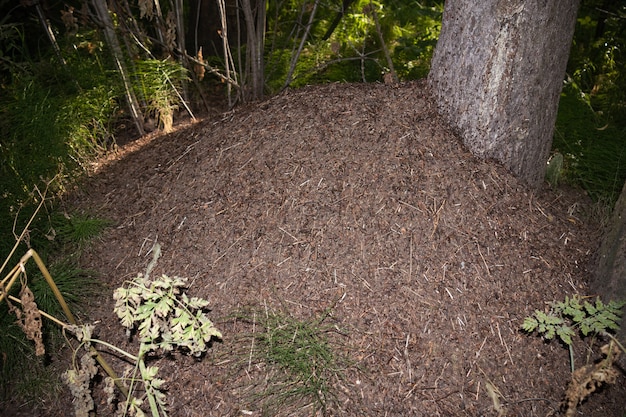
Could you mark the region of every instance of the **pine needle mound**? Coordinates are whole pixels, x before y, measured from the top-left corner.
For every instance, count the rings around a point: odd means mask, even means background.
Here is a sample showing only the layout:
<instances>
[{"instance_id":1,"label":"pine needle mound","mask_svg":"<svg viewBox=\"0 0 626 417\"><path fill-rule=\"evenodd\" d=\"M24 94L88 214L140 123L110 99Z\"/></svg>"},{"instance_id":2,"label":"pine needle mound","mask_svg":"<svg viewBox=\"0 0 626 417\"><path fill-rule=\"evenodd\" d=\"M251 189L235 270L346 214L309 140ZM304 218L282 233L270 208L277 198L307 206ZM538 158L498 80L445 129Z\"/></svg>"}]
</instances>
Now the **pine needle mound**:
<instances>
[{"instance_id":1,"label":"pine needle mound","mask_svg":"<svg viewBox=\"0 0 626 417\"><path fill-rule=\"evenodd\" d=\"M228 317L241 308L278 311L306 321L331 308L329 343L346 362L332 388L335 400L326 404L327 415L371 416L400 415L546 415L557 411L570 379L567 351L519 331L524 318L551 301L586 292L587 268L596 248L599 231L587 218L585 198L568 190L533 192L495 163L475 159L440 121L422 81L397 85L363 84L332 84L285 92L262 103L245 106L162 137L133 144L117 160L106 162L73 199L75 205L91 207L116 224L86 255L88 266L99 270L111 289L145 268L153 242L160 242L164 252L154 273L189 277L189 295L210 300L211 316L224 337L201 363L183 357L157 365L172 377L166 382L173 398L172 415L262 415L261 406L248 402L245 390L277 372L269 366L247 367L237 335L252 332L251 324ZM587 416L605 416L624 408L624 375L619 375L617 384L588 398L578 409ZM102 297L93 307L93 318L104 323L100 331L124 339L112 314L113 298ZM285 409L277 415L311 415L311 409Z\"/></svg>"}]
</instances>

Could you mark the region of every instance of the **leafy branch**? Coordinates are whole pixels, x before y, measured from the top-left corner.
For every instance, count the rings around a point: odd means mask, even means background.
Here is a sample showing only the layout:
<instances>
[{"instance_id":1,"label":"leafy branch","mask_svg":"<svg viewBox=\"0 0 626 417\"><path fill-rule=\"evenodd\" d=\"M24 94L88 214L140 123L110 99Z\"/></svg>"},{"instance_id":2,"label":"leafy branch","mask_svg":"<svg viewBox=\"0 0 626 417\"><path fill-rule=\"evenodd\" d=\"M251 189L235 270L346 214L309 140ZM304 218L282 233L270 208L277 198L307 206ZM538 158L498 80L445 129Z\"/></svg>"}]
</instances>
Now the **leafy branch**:
<instances>
[{"instance_id":1,"label":"leafy branch","mask_svg":"<svg viewBox=\"0 0 626 417\"><path fill-rule=\"evenodd\" d=\"M203 312L204 308L208 306L209 302L197 297L189 297L182 291L186 285L188 279L163 275L157 280L152 280L140 273L127 287L118 288L114 293L115 304L114 311L120 319L122 325L130 330L137 329L140 342L146 351L152 351L160 348L165 351L170 351L177 347L186 348L193 356L198 356L206 350L206 345L212 337L221 338L221 334Z\"/></svg>"}]
</instances>

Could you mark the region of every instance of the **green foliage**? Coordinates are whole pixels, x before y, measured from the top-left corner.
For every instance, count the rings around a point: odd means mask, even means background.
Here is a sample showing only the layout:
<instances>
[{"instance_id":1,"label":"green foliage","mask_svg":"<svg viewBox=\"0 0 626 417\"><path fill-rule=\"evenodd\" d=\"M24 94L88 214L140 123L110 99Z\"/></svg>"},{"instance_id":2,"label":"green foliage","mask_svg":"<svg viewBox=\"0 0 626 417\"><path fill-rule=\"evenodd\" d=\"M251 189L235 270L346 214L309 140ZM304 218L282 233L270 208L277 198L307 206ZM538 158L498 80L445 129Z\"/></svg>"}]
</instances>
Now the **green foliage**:
<instances>
[{"instance_id":1,"label":"green foliage","mask_svg":"<svg viewBox=\"0 0 626 417\"><path fill-rule=\"evenodd\" d=\"M333 368L333 355L325 338L319 322L313 321L302 321L289 317L272 313L267 316L264 321L265 331L258 336L258 340L268 362L276 365L293 374L299 382L306 382L313 376L312 384L316 386L313 392L323 385L323 381L315 381L317 375L321 374L324 368Z\"/></svg>"},{"instance_id":2,"label":"green foliage","mask_svg":"<svg viewBox=\"0 0 626 417\"><path fill-rule=\"evenodd\" d=\"M187 278L162 276L156 280L151 280L140 273L133 281L129 282L127 288L123 287L117 289L114 293L115 304L114 311L120 319L123 326L132 330L137 330L142 349L146 351L161 349L165 351L170 351L177 347L185 347L193 356L198 356L207 350L207 344L212 337L222 338L221 334L213 325L202 310L208 305L208 301L194 297L189 298L183 291L186 285Z\"/></svg>"},{"instance_id":3,"label":"green foliage","mask_svg":"<svg viewBox=\"0 0 626 417\"><path fill-rule=\"evenodd\" d=\"M160 127L167 131L171 129L172 123L173 111L177 108L181 95L177 90L180 88L183 81L187 80L187 71L178 63L168 60L161 60L151 59L134 62L136 70L134 76L136 89L140 98L142 96L147 104L146 113L158 117L159 121Z\"/></svg>"},{"instance_id":4,"label":"green foliage","mask_svg":"<svg viewBox=\"0 0 626 417\"><path fill-rule=\"evenodd\" d=\"M66 301L73 307L79 307L82 302L98 293L102 289L102 285L96 278L96 272L79 268L73 260L69 258L65 259L51 264L49 269L51 274L54 278L56 285ZM45 281L41 274L34 274L31 279L30 287L34 294L38 304L41 309L55 316L62 316L62 311L52 291Z\"/></svg>"},{"instance_id":5,"label":"green foliage","mask_svg":"<svg viewBox=\"0 0 626 417\"><path fill-rule=\"evenodd\" d=\"M387 7L392 11L397 29L397 36L394 43L393 58L395 68L402 79L416 79L425 78L430 70L430 63L441 28L441 22L443 11L443 2L406 2L397 0Z\"/></svg>"},{"instance_id":6,"label":"green foliage","mask_svg":"<svg viewBox=\"0 0 626 417\"><path fill-rule=\"evenodd\" d=\"M583 337L618 330L622 307L626 304L626 302L620 302L612 301L605 305L598 296L594 304L577 295L566 297L564 302L553 302L548 313L536 310L534 316L526 317L521 328L530 333L537 331L545 340L551 340L557 337L568 346L572 345L572 339L579 331Z\"/></svg>"},{"instance_id":7,"label":"green foliage","mask_svg":"<svg viewBox=\"0 0 626 417\"><path fill-rule=\"evenodd\" d=\"M296 66L292 86L297 87L312 83L381 81L387 65L377 31L371 7L376 10L386 47L390 50L395 69L401 79L423 78L427 75L433 50L440 31L443 2L435 1L422 2L395 0L357 0L352 3L329 38L324 37L341 9L341 2L319 5L310 36ZM280 3L280 9L276 9L277 4L270 2L268 13L268 46L266 53L267 82L271 92L277 91L282 87L292 56L300 41L303 32L300 28L308 21L310 9L303 1Z\"/></svg>"},{"instance_id":8,"label":"green foliage","mask_svg":"<svg viewBox=\"0 0 626 417\"><path fill-rule=\"evenodd\" d=\"M619 324L622 308L626 302L612 301L605 305L598 296L594 304L578 294L571 297L566 297L563 302L550 302L551 309L546 313L537 309L533 316L526 317L521 327L524 331L531 333L536 331L547 341L557 338L568 348L570 358L571 380L565 395L564 405L567 416L574 415L577 407L584 399L604 383L615 383L618 373L614 365L619 355L619 349L626 353L622 344L613 336L609 332L619 331ZM578 334L583 337L601 334L607 336L611 339L610 343L599 348L605 358L592 364L588 364L576 370L574 364L573 337ZM590 353L592 345L588 346Z\"/></svg>"},{"instance_id":9,"label":"green foliage","mask_svg":"<svg viewBox=\"0 0 626 417\"><path fill-rule=\"evenodd\" d=\"M143 409L146 398L152 417L167 416L167 400L162 388L165 381L157 377L159 368L146 365L147 358L153 358L160 353L167 353L179 348L194 356L200 356L207 350L209 341L213 338L222 338L221 333L216 329L203 311L208 306L208 301L195 297L188 297L185 292L187 279L163 275L156 279L149 279L149 273L156 263L161 249L157 244L154 249L154 257L145 274L138 274L137 277L114 291L115 306L114 311L128 332L136 332L139 340L138 352L136 356L104 341L93 338L93 325L76 326L66 324L65 329L71 332L81 344L74 352L73 367L63 374L63 380L70 388L74 397L75 412L77 416L87 415L95 409L91 391L92 382L98 372L95 360L97 353L95 346L104 346L131 361L135 365L129 374L120 379L103 365L108 375L105 379L105 389L110 401L114 401L116 392L113 385L121 386L126 398L119 412L123 415L145 416ZM81 354L80 361L75 360ZM142 388L136 387L139 382Z\"/></svg>"},{"instance_id":10,"label":"green foliage","mask_svg":"<svg viewBox=\"0 0 626 417\"><path fill-rule=\"evenodd\" d=\"M50 231L52 235L51 237L57 240L60 245L72 245L81 250L87 244L100 236L104 229L112 223L109 220L100 218L84 213L79 213L72 215L65 213L54 212L51 217Z\"/></svg>"},{"instance_id":11,"label":"green foliage","mask_svg":"<svg viewBox=\"0 0 626 417\"><path fill-rule=\"evenodd\" d=\"M562 154L555 152L548 161L547 166L545 178L552 187L556 187L560 180L563 170L563 166L564 158Z\"/></svg>"},{"instance_id":12,"label":"green foliage","mask_svg":"<svg viewBox=\"0 0 626 417\"><path fill-rule=\"evenodd\" d=\"M622 29L626 11L624 2L606 2L598 0L583 1L579 14L567 69L567 80L559 106L559 111L554 138L553 149L564 155L564 179L585 189L594 200L611 207L618 197L626 178L626 75L623 70L626 66L626 32Z\"/></svg>"},{"instance_id":13,"label":"green foliage","mask_svg":"<svg viewBox=\"0 0 626 417\"><path fill-rule=\"evenodd\" d=\"M117 106L113 97L113 88L105 84L68 95L62 85L44 87L42 80L28 76L18 76L10 86L5 87L0 99L0 129L4 133L0 138L0 197L0 235L5 237L0 243L0 253L9 253L12 240L5 238L11 236L15 218L19 215L15 228L20 231L41 198L32 191L36 186L47 190L52 197L63 191L69 182L75 180L76 176L87 168L89 162L97 155L101 155L110 139L109 126Z\"/></svg>"},{"instance_id":14,"label":"green foliage","mask_svg":"<svg viewBox=\"0 0 626 417\"><path fill-rule=\"evenodd\" d=\"M601 112L621 127L626 127L626 74L622 73L626 65L626 56L623 51L626 47L626 34L623 29L623 22L626 17L626 8L623 2L604 2L597 0L590 0L582 4L577 23L574 41L571 51L568 67L568 71L575 86L581 93L583 99L596 111Z\"/></svg>"},{"instance_id":15,"label":"green foliage","mask_svg":"<svg viewBox=\"0 0 626 417\"><path fill-rule=\"evenodd\" d=\"M564 88L560 101L553 144L553 150L563 155L563 179L569 183L581 186L595 201L605 201L610 205L616 201L620 193L626 177L626 127L621 127L594 111L591 107L581 99L581 94L571 84Z\"/></svg>"}]
</instances>

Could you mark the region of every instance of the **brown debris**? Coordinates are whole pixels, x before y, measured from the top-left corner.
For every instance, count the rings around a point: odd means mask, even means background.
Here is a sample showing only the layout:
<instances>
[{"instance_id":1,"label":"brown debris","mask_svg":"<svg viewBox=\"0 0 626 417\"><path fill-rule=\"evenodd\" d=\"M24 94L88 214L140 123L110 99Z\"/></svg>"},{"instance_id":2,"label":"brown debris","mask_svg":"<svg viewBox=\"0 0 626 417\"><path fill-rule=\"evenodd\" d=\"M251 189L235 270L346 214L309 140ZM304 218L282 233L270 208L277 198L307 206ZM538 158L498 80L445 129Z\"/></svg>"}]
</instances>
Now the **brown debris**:
<instances>
[{"instance_id":1,"label":"brown debris","mask_svg":"<svg viewBox=\"0 0 626 417\"><path fill-rule=\"evenodd\" d=\"M249 324L226 318L240 308L280 310L301 318L316 317L335 303L331 317L340 332L329 336L336 349L356 363L336 385L337 402L329 405L328 414L352 416L475 416L479 415L544 416L556 411L570 377L566 350L519 332L522 320L547 302L587 290L587 265L597 246L598 228L588 224L585 197L570 191L530 190L496 163L475 159L440 121L423 82L399 84L332 84L287 91L264 102L242 107L144 144L141 150L102 167L73 199L74 206L94 210L117 223L86 255L85 266L99 270L112 290L145 269L153 242L159 241L164 251L155 272L189 277L191 294L211 300L211 316L224 337L201 363L180 359L158 363L169 381L172 415L208 416L261 415L250 398L250 389L271 372L265 367L235 367L238 335L251 331ZM624 389L617 385L594 395L579 408L588 416L606 416L624 405ZM113 300L103 296L93 307L92 320L101 320L100 336L127 343L112 311ZM498 387L500 406L496 411L484 381ZM306 410L283 410L283 415L309 415Z\"/></svg>"},{"instance_id":2,"label":"brown debris","mask_svg":"<svg viewBox=\"0 0 626 417\"><path fill-rule=\"evenodd\" d=\"M20 293L21 305L22 309L10 305L10 309L17 317L19 326L21 327L28 339L34 341L35 345L35 352L37 356L45 355L45 349L42 338L42 319L41 314L35 301L34 295L30 289L26 284L23 284Z\"/></svg>"},{"instance_id":3,"label":"brown debris","mask_svg":"<svg viewBox=\"0 0 626 417\"><path fill-rule=\"evenodd\" d=\"M621 351L615 344L611 343L603 346L601 349L604 356L604 359L594 364L586 365L574 371L565 396L565 417L574 417L577 413L577 407L593 393L599 389L603 384L615 384L619 375L618 369L613 366L618 361Z\"/></svg>"}]
</instances>

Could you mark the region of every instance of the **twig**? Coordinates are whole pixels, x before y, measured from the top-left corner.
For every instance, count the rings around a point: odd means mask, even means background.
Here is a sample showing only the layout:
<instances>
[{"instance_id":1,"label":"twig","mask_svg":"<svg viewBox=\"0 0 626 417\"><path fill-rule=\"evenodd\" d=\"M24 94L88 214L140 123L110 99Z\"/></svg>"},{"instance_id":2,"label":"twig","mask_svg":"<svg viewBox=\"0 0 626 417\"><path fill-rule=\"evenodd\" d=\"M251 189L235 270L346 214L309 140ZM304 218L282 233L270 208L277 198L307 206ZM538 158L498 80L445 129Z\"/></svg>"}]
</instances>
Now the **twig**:
<instances>
[{"instance_id":1,"label":"twig","mask_svg":"<svg viewBox=\"0 0 626 417\"><path fill-rule=\"evenodd\" d=\"M489 276L491 276L490 270L482 253L480 249L480 246L478 242L476 242L477 248L480 256L484 264L486 269Z\"/></svg>"},{"instance_id":2,"label":"twig","mask_svg":"<svg viewBox=\"0 0 626 417\"><path fill-rule=\"evenodd\" d=\"M252 338L248 363L248 373L251 369L252 360L253 354L255 337L256 321L256 311L253 315L253 321Z\"/></svg>"},{"instance_id":3,"label":"twig","mask_svg":"<svg viewBox=\"0 0 626 417\"><path fill-rule=\"evenodd\" d=\"M502 345L504 346L506 350L512 365L515 365L511 354L509 349L506 343L502 337L498 322L496 322L496 327L498 331L498 335Z\"/></svg>"}]
</instances>

